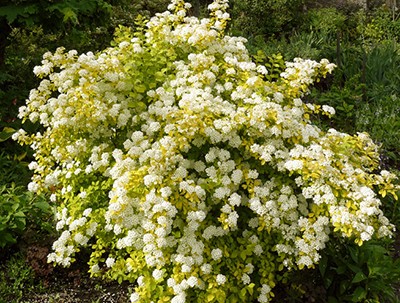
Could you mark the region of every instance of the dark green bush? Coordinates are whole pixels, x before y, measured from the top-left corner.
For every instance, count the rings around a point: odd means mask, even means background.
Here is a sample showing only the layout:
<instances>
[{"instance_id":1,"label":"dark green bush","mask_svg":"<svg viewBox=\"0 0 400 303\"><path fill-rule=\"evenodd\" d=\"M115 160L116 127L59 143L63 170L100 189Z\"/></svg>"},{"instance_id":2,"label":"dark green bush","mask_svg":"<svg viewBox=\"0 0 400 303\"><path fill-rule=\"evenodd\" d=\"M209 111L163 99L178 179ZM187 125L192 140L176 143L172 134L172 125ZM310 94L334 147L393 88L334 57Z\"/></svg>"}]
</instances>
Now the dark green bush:
<instances>
[{"instance_id":1,"label":"dark green bush","mask_svg":"<svg viewBox=\"0 0 400 303\"><path fill-rule=\"evenodd\" d=\"M17 243L20 238L28 229L36 229L38 233L51 230L52 207L45 197L28 192L25 188L20 187L1 185L0 188L0 248L4 248L9 245Z\"/></svg>"},{"instance_id":2,"label":"dark green bush","mask_svg":"<svg viewBox=\"0 0 400 303\"><path fill-rule=\"evenodd\" d=\"M400 264L398 259L394 260L386 246L381 242L368 242L361 246L358 246L353 243L347 243L338 239L330 243L324 252L324 254L319 264L319 272L327 293L327 302L331 303L340 302L395 302L396 298L396 292L395 288L400 278Z\"/></svg>"},{"instance_id":3,"label":"dark green bush","mask_svg":"<svg viewBox=\"0 0 400 303\"><path fill-rule=\"evenodd\" d=\"M273 36L280 35L284 32L290 32L292 28L296 26L302 15L304 0L237 0L231 2L231 13L232 19L231 30L234 35L240 35L252 39L259 36L267 39Z\"/></svg>"}]
</instances>

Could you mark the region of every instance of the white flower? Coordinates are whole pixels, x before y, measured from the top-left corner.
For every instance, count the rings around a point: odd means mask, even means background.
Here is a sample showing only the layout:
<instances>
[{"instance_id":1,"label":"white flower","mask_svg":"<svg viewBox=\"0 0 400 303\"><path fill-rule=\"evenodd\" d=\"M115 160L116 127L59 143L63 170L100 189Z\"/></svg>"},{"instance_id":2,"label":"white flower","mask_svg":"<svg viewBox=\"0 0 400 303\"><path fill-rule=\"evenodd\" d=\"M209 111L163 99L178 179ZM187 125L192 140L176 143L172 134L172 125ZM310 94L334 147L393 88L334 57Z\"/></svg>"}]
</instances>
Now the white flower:
<instances>
[{"instance_id":1,"label":"white flower","mask_svg":"<svg viewBox=\"0 0 400 303\"><path fill-rule=\"evenodd\" d=\"M198 283L198 279L196 277L192 276L187 280L188 285L191 287L193 287L197 285Z\"/></svg>"},{"instance_id":2,"label":"white flower","mask_svg":"<svg viewBox=\"0 0 400 303\"><path fill-rule=\"evenodd\" d=\"M226 276L222 274L218 274L216 277L216 282L220 285L224 284L226 281Z\"/></svg>"},{"instance_id":3,"label":"white flower","mask_svg":"<svg viewBox=\"0 0 400 303\"><path fill-rule=\"evenodd\" d=\"M84 210L83 215L84 217L88 217L91 213L92 212L92 208L88 208Z\"/></svg>"},{"instance_id":4,"label":"white flower","mask_svg":"<svg viewBox=\"0 0 400 303\"><path fill-rule=\"evenodd\" d=\"M185 303L186 301L186 295L183 293L181 293L177 295L172 298L171 303Z\"/></svg>"},{"instance_id":5,"label":"white flower","mask_svg":"<svg viewBox=\"0 0 400 303\"><path fill-rule=\"evenodd\" d=\"M297 170L301 170L303 167L303 161L299 160L290 160L286 162L285 165L284 165L287 170L292 171Z\"/></svg>"},{"instance_id":6,"label":"white flower","mask_svg":"<svg viewBox=\"0 0 400 303\"><path fill-rule=\"evenodd\" d=\"M235 206L235 207L240 205L241 203L241 195L240 197L237 193L233 193L229 198L228 200L230 205Z\"/></svg>"},{"instance_id":7,"label":"white flower","mask_svg":"<svg viewBox=\"0 0 400 303\"><path fill-rule=\"evenodd\" d=\"M262 249L261 245L257 244L254 248L254 253L258 256L260 256L263 252L263 247Z\"/></svg>"},{"instance_id":8,"label":"white flower","mask_svg":"<svg viewBox=\"0 0 400 303\"><path fill-rule=\"evenodd\" d=\"M245 268L247 273L250 274L252 274L254 270L254 265L250 263L248 263Z\"/></svg>"},{"instance_id":9,"label":"white flower","mask_svg":"<svg viewBox=\"0 0 400 303\"><path fill-rule=\"evenodd\" d=\"M147 233L143 235L143 242L146 243L150 243L154 241L154 237L153 234L149 233Z\"/></svg>"},{"instance_id":10,"label":"white flower","mask_svg":"<svg viewBox=\"0 0 400 303\"><path fill-rule=\"evenodd\" d=\"M107 267L111 268L115 263L115 258L109 257L107 258L105 264L106 262Z\"/></svg>"},{"instance_id":11,"label":"white flower","mask_svg":"<svg viewBox=\"0 0 400 303\"><path fill-rule=\"evenodd\" d=\"M158 269L155 269L152 274L153 278L156 280L160 280L163 276L163 271Z\"/></svg>"},{"instance_id":12,"label":"white flower","mask_svg":"<svg viewBox=\"0 0 400 303\"><path fill-rule=\"evenodd\" d=\"M327 105L323 105L322 108L323 111L331 115L334 115L335 113L335 109L332 107Z\"/></svg>"},{"instance_id":13,"label":"white flower","mask_svg":"<svg viewBox=\"0 0 400 303\"><path fill-rule=\"evenodd\" d=\"M181 271L184 273L187 273L191 271L191 266L189 266L185 264L183 264L182 267Z\"/></svg>"},{"instance_id":14,"label":"white flower","mask_svg":"<svg viewBox=\"0 0 400 303\"><path fill-rule=\"evenodd\" d=\"M144 276L140 276L136 279L138 280L136 281L139 287L143 286L145 285L144 280Z\"/></svg>"},{"instance_id":15,"label":"white flower","mask_svg":"<svg viewBox=\"0 0 400 303\"><path fill-rule=\"evenodd\" d=\"M233 182L236 184L240 184L240 183L242 180L243 176L243 172L241 170L237 169L232 172L232 177L231 177Z\"/></svg>"},{"instance_id":16,"label":"white flower","mask_svg":"<svg viewBox=\"0 0 400 303\"><path fill-rule=\"evenodd\" d=\"M130 301L133 303L135 302L139 302L140 298L140 295L138 293L134 292L135 293L132 293L130 297Z\"/></svg>"},{"instance_id":17,"label":"white flower","mask_svg":"<svg viewBox=\"0 0 400 303\"><path fill-rule=\"evenodd\" d=\"M57 197L56 194L51 194L50 197L50 201L52 202L56 202L57 201Z\"/></svg>"},{"instance_id":18,"label":"white flower","mask_svg":"<svg viewBox=\"0 0 400 303\"><path fill-rule=\"evenodd\" d=\"M61 230L65 225L65 221L63 220L59 221L58 221L56 225L56 230Z\"/></svg>"},{"instance_id":19,"label":"white flower","mask_svg":"<svg viewBox=\"0 0 400 303\"><path fill-rule=\"evenodd\" d=\"M309 267L313 265L313 263L312 259L308 256L307 255L305 256L300 257L300 258L297 262L298 265L303 265L307 267Z\"/></svg>"},{"instance_id":20,"label":"white flower","mask_svg":"<svg viewBox=\"0 0 400 303\"><path fill-rule=\"evenodd\" d=\"M263 75L267 75L268 73L268 71L265 66L260 65L258 66L257 67L257 72L263 74Z\"/></svg>"},{"instance_id":21,"label":"white flower","mask_svg":"<svg viewBox=\"0 0 400 303\"><path fill-rule=\"evenodd\" d=\"M250 283L251 281L250 276L247 274L243 274L241 279L244 284L246 285Z\"/></svg>"},{"instance_id":22,"label":"white flower","mask_svg":"<svg viewBox=\"0 0 400 303\"><path fill-rule=\"evenodd\" d=\"M29 163L28 167L30 170L34 170L38 168L38 163L35 161L33 161Z\"/></svg>"},{"instance_id":23,"label":"white flower","mask_svg":"<svg viewBox=\"0 0 400 303\"><path fill-rule=\"evenodd\" d=\"M211 252L212 259L214 260L218 260L222 258L222 250L218 248L217 249L213 249Z\"/></svg>"},{"instance_id":24,"label":"white flower","mask_svg":"<svg viewBox=\"0 0 400 303\"><path fill-rule=\"evenodd\" d=\"M201 266L201 270L204 274L208 274L211 273L212 269L212 266L209 264L204 264Z\"/></svg>"},{"instance_id":25,"label":"white flower","mask_svg":"<svg viewBox=\"0 0 400 303\"><path fill-rule=\"evenodd\" d=\"M249 170L248 173L248 178L253 179L254 179L258 178L259 174L256 170Z\"/></svg>"},{"instance_id":26,"label":"white flower","mask_svg":"<svg viewBox=\"0 0 400 303\"><path fill-rule=\"evenodd\" d=\"M89 239L89 238L81 234L82 233L77 233L76 235L75 233L74 240L75 242L80 245L86 245Z\"/></svg>"},{"instance_id":27,"label":"white flower","mask_svg":"<svg viewBox=\"0 0 400 303\"><path fill-rule=\"evenodd\" d=\"M28 190L32 192L37 192L39 188L39 185L38 184L34 182L30 182L28 185Z\"/></svg>"}]
</instances>

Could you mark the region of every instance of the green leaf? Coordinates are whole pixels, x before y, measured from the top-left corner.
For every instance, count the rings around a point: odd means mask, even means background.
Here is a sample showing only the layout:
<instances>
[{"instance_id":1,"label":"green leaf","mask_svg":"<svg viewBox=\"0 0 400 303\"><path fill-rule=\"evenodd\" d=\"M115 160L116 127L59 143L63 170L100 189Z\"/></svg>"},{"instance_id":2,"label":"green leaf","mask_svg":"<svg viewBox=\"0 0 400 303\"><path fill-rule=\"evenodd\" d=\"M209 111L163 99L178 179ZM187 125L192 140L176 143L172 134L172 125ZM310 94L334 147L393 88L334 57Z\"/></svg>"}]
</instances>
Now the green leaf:
<instances>
[{"instance_id":1,"label":"green leaf","mask_svg":"<svg viewBox=\"0 0 400 303\"><path fill-rule=\"evenodd\" d=\"M355 273L362 272L362 269L358 266L354 264L348 263L350 264L347 264L350 269Z\"/></svg>"},{"instance_id":2,"label":"green leaf","mask_svg":"<svg viewBox=\"0 0 400 303\"><path fill-rule=\"evenodd\" d=\"M341 295L346 294L344 293L348 290L350 283L350 282L346 280L344 280L340 282L339 290Z\"/></svg>"},{"instance_id":3,"label":"green leaf","mask_svg":"<svg viewBox=\"0 0 400 303\"><path fill-rule=\"evenodd\" d=\"M31 16L36 13L37 13L39 9L37 4L32 4L30 5L22 6L12 5L4 6L0 7L0 16L2 16L6 18L9 23L12 23L16 21L19 22L23 22L27 24L28 25L33 25L34 21L34 20Z\"/></svg>"},{"instance_id":4,"label":"green leaf","mask_svg":"<svg viewBox=\"0 0 400 303\"><path fill-rule=\"evenodd\" d=\"M63 22L73 21L71 22L75 23L78 23L78 18L76 13L70 8L65 8L61 10L61 12L63 15Z\"/></svg>"},{"instance_id":5,"label":"green leaf","mask_svg":"<svg viewBox=\"0 0 400 303\"><path fill-rule=\"evenodd\" d=\"M147 89L145 85L141 84L139 84L135 86L135 90L140 93L144 93L146 90Z\"/></svg>"},{"instance_id":6,"label":"green leaf","mask_svg":"<svg viewBox=\"0 0 400 303\"><path fill-rule=\"evenodd\" d=\"M369 271L368 276L371 277L378 276L383 274L387 274L383 271L385 271L383 267L379 266L369 266L368 269Z\"/></svg>"},{"instance_id":7,"label":"green leaf","mask_svg":"<svg viewBox=\"0 0 400 303\"><path fill-rule=\"evenodd\" d=\"M39 202L34 203L34 206L41 210L41 211L46 212L52 207L46 202L42 201L41 201Z\"/></svg>"},{"instance_id":8,"label":"green leaf","mask_svg":"<svg viewBox=\"0 0 400 303\"><path fill-rule=\"evenodd\" d=\"M242 299L245 298L246 294L246 288L242 288L240 292L240 296Z\"/></svg>"},{"instance_id":9,"label":"green leaf","mask_svg":"<svg viewBox=\"0 0 400 303\"><path fill-rule=\"evenodd\" d=\"M16 212L20 207L19 203L18 205L19 200L16 196L13 200L16 202L12 204L11 203L11 208L12 212ZM10 202L12 203L11 200Z\"/></svg>"},{"instance_id":10,"label":"green leaf","mask_svg":"<svg viewBox=\"0 0 400 303\"><path fill-rule=\"evenodd\" d=\"M211 293L207 295L207 302L212 302L214 300L215 296L213 293Z\"/></svg>"},{"instance_id":11,"label":"green leaf","mask_svg":"<svg viewBox=\"0 0 400 303\"><path fill-rule=\"evenodd\" d=\"M353 247L349 247L349 252L351 257L355 263L358 263L359 261L359 252L358 248Z\"/></svg>"},{"instance_id":12,"label":"green leaf","mask_svg":"<svg viewBox=\"0 0 400 303\"><path fill-rule=\"evenodd\" d=\"M237 257L239 253L239 251L237 250L233 250L230 255L231 258L234 259L232 258L237 258Z\"/></svg>"},{"instance_id":13,"label":"green leaf","mask_svg":"<svg viewBox=\"0 0 400 303\"><path fill-rule=\"evenodd\" d=\"M326 257L322 257L320 260L319 265L319 270L322 277L326 276L325 275L325 274L327 267L328 263L328 259Z\"/></svg>"},{"instance_id":14,"label":"green leaf","mask_svg":"<svg viewBox=\"0 0 400 303\"><path fill-rule=\"evenodd\" d=\"M222 290L218 292L217 295L217 301L220 303L225 303L226 301L226 295L225 291L222 291Z\"/></svg>"},{"instance_id":15,"label":"green leaf","mask_svg":"<svg viewBox=\"0 0 400 303\"><path fill-rule=\"evenodd\" d=\"M239 302L237 297L235 296L237 295L232 294L228 297L227 302L230 303L237 303Z\"/></svg>"},{"instance_id":16,"label":"green leaf","mask_svg":"<svg viewBox=\"0 0 400 303\"><path fill-rule=\"evenodd\" d=\"M21 218L25 218L25 216L24 212L20 211L19 211L13 215L16 217Z\"/></svg>"},{"instance_id":17,"label":"green leaf","mask_svg":"<svg viewBox=\"0 0 400 303\"><path fill-rule=\"evenodd\" d=\"M26 156L28 154L25 152L23 153L22 153L18 155L14 155L14 160L22 161Z\"/></svg>"},{"instance_id":18,"label":"green leaf","mask_svg":"<svg viewBox=\"0 0 400 303\"><path fill-rule=\"evenodd\" d=\"M250 295L253 295L254 291L255 284L253 283L252 283L248 285L247 288Z\"/></svg>"},{"instance_id":19,"label":"green leaf","mask_svg":"<svg viewBox=\"0 0 400 303\"><path fill-rule=\"evenodd\" d=\"M22 217L19 217L19 218L15 220L15 224L18 231L23 231L25 229L26 223L26 219Z\"/></svg>"},{"instance_id":20,"label":"green leaf","mask_svg":"<svg viewBox=\"0 0 400 303\"><path fill-rule=\"evenodd\" d=\"M9 233L5 232L7 233L2 233L0 236L0 247L3 248L7 245L10 244L16 243L16 239Z\"/></svg>"},{"instance_id":21,"label":"green leaf","mask_svg":"<svg viewBox=\"0 0 400 303\"><path fill-rule=\"evenodd\" d=\"M356 274L353 279L352 282L353 283L357 283L363 281L367 279L366 275L362 272L361 271L357 273Z\"/></svg>"},{"instance_id":22,"label":"green leaf","mask_svg":"<svg viewBox=\"0 0 400 303\"><path fill-rule=\"evenodd\" d=\"M22 7L11 5L7 6L0 7L0 16L2 16L6 18L9 23L13 23L18 17L24 14L24 8Z\"/></svg>"},{"instance_id":23,"label":"green leaf","mask_svg":"<svg viewBox=\"0 0 400 303\"><path fill-rule=\"evenodd\" d=\"M0 133L0 142L3 142L9 139L16 131L15 129L8 127L4 127L2 131Z\"/></svg>"},{"instance_id":24,"label":"green leaf","mask_svg":"<svg viewBox=\"0 0 400 303\"><path fill-rule=\"evenodd\" d=\"M367 295L367 290L361 287L357 287L357 288L354 292L352 296L352 302L360 302L365 300Z\"/></svg>"},{"instance_id":25,"label":"green leaf","mask_svg":"<svg viewBox=\"0 0 400 303\"><path fill-rule=\"evenodd\" d=\"M340 265L339 267L334 270L337 272L340 276L340 274L344 274L346 271L346 266L344 265Z\"/></svg>"},{"instance_id":26,"label":"green leaf","mask_svg":"<svg viewBox=\"0 0 400 303\"><path fill-rule=\"evenodd\" d=\"M24 13L28 14L32 14L31 15L39 12L39 7L35 4L31 5L28 5L24 7Z\"/></svg>"},{"instance_id":27,"label":"green leaf","mask_svg":"<svg viewBox=\"0 0 400 303\"><path fill-rule=\"evenodd\" d=\"M63 15L63 22L66 22L71 21L74 23L78 23L78 19L76 11L77 8L75 7L70 3L58 3L48 7L47 10L50 12L58 11L59 12Z\"/></svg>"},{"instance_id":28,"label":"green leaf","mask_svg":"<svg viewBox=\"0 0 400 303\"><path fill-rule=\"evenodd\" d=\"M334 279L333 278L331 274L328 275L324 277L323 278L324 285L327 290L332 284Z\"/></svg>"},{"instance_id":29,"label":"green leaf","mask_svg":"<svg viewBox=\"0 0 400 303\"><path fill-rule=\"evenodd\" d=\"M329 296L328 299L328 303L338 303L339 302L335 297Z\"/></svg>"}]
</instances>

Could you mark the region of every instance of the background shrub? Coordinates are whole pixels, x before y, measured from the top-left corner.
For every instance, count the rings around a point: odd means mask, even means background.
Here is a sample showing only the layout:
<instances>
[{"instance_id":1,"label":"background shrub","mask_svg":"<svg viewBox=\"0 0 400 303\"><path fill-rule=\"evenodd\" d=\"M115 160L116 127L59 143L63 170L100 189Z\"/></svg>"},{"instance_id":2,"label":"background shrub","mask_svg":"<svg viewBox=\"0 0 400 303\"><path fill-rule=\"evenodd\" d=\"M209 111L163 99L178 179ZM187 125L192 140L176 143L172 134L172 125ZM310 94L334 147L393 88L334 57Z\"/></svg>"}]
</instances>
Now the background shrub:
<instances>
[{"instance_id":1,"label":"background shrub","mask_svg":"<svg viewBox=\"0 0 400 303\"><path fill-rule=\"evenodd\" d=\"M0 190L0 248L4 248L9 245L17 243L18 239L26 232L28 227L31 229L36 229L40 232L47 232L52 230L51 225L52 225L50 218L52 218L52 208L45 197L36 195L26 191L25 187L20 187L1 185Z\"/></svg>"},{"instance_id":2,"label":"background shrub","mask_svg":"<svg viewBox=\"0 0 400 303\"><path fill-rule=\"evenodd\" d=\"M318 115L313 115L312 120L325 129L332 127L351 133L365 130L370 132L375 142L382 145L381 168L390 169L399 168L398 130L398 78L396 74L398 63L398 15L392 10L374 3L376 10L358 11L356 6L348 7L341 5L330 7L331 3L292 1L276 1L262 2L231 1L231 33L245 35L250 39L249 47L256 62L267 66L270 72L266 77L267 81L276 82L284 68L284 61L299 57L318 59L326 57L338 65L334 75L321 81L305 101L320 104L328 104L336 108L336 115L331 119ZM138 12L149 18L155 11L163 11L169 1L122 1L89 1L93 4L103 2L105 6L91 7L102 11L94 16L91 10L83 9L89 2L78 4L68 1L63 2L65 11L56 9L45 16L40 15L44 10L28 10L22 14L20 8L38 5L47 5L44 1L28 2L10 1L0 8L1 42L0 49L4 49L0 77L0 131L1 153L0 165L4 172L0 184L14 182L25 187L31 175L26 164L32 160L32 153L27 149L17 147L8 139L14 131L4 126L19 129L20 123L16 118L17 108L28 95L30 89L39 83L31 74L32 68L40 63L42 54L49 50L53 50L61 44L68 49L77 48L80 52L103 49L110 41L116 25L121 24L135 27L134 20ZM311 297L334 301L362 299L366 292L369 299L395 300L392 286L397 280L396 263L392 258L393 243L379 242L372 243L377 247L371 257L355 260L348 255L352 245L336 239L324 254L324 258L328 260L325 274L321 276L319 270L308 272L312 283L302 284L304 272L299 273L300 278L296 277L296 271L288 278L278 278L281 284L285 279L298 282L295 287L285 289L283 293L292 293L294 302L303 302ZM337 272L341 259L362 269L363 275L369 275L364 263L381 265L389 273L386 284L372 290L367 286L368 279L352 283L355 273L349 266ZM396 226L400 226L397 200L387 198L383 205L384 212ZM190 13L200 17L207 14L206 6L212 1L194 0ZM9 229L14 238L19 240L25 232L32 229L28 219L23 230ZM20 187L13 193L15 188L8 186L2 189L8 194L28 197ZM60 27L48 27L50 18L64 19ZM31 134L41 129L36 125L25 125ZM15 14L10 16L10 6L18 6ZM331 279L339 283L328 284ZM102 184L104 190L110 185ZM364 246L355 249L362 251ZM96 16L101 16L95 23ZM12 23L13 31L9 30Z\"/></svg>"},{"instance_id":3,"label":"background shrub","mask_svg":"<svg viewBox=\"0 0 400 303\"><path fill-rule=\"evenodd\" d=\"M111 47L96 53L79 54L61 48L44 54L42 65L35 67L35 72L42 80L20 111L21 118L42 124L42 132L31 135L20 129L13 137L23 144L33 146L36 159L30 165L35 172L28 187L32 192L44 192L59 203L56 228L60 233L48 260L67 267L75 261L81 248L91 251L89 263L92 276L139 283L131 297L132 302L147 300L217 302L234 302L247 300L271 301L276 283L287 278L288 270L311 268L317 264L330 236L346 237L361 246L364 242L389 236L392 227L380 209L381 197L398 194L395 175L387 171L380 171L377 147L365 132L352 136L334 130L324 131L313 124L313 116L334 114L333 107L302 102L311 84L324 78L335 67L326 60L316 61L300 59L284 63L282 56L257 53L252 56L270 68L271 75L264 66L254 64L241 39L223 35L228 17L225 3L212 2L210 19L185 18L188 5L178 1L170 5L171 12L152 17L146 27L144 18L138 18L135 30L120 26ZM360 298L369 296L349 286L349 292Z\"/></svg>"}]
</instances>

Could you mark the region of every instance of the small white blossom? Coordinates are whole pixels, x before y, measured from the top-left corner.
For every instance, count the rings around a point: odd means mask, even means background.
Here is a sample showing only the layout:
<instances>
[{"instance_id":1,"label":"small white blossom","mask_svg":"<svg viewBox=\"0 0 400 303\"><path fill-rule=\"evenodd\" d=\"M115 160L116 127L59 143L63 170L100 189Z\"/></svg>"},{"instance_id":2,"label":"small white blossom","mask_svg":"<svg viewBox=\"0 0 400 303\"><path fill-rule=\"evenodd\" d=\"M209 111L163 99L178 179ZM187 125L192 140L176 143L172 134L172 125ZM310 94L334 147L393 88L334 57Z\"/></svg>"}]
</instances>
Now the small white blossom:
<instances>
[{"instance_id":1,"label":"small white blossom","mask_svg":"<svg viewBox=\"0 0 400 303\"><path fill-rule=\"evenodd\" d=\"M218 249L214 249L211 251L211 255L214 260L218 260L222 258L222 250L217 248Z\"/></svg>"},{"instance_id":2,"label":"small white blossom","mask_svg":"<svg viewBox=\"0 0 400 303\"><path fill-rule=\"evenodd\" d=\"M218 274L216 277L216 282L220 285L224 284L226 281L226 276L222 274Z\"/></svg>"},{"instance_id":3,"label":"small white blossom","mask_svg":"<svg viewBox=\"0 0 400 303\"><path fill-rule=\"evenodd\" d=\"M108 268L109 266L109 268L112 267L115 263L115 258L109 257L105 260L107 261L105 262Z\"/></svg>"},{"instance_id":4,"label":"small white blossom","mask_svg":"<svg viewBox=\"0 0 400 303\"><path fill-rule=\"evenodd\" d=\"M155 269L152 274L152 275L155 280L159 280L161 279L163 275L163 271L158 269Z\"/></svg>"},{"instance_id":5,"label":"small white blossom","mask_svg":"<svg viewBox=\"0 0 400 303\"><path fill-rule=\"evenodd\" d=\"M135 302L139 302L140 300L140 295L138 293L134 292L135 293L132 293L130 297L130 301L133 303Z\"/></svg>"}]
</instances>

